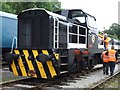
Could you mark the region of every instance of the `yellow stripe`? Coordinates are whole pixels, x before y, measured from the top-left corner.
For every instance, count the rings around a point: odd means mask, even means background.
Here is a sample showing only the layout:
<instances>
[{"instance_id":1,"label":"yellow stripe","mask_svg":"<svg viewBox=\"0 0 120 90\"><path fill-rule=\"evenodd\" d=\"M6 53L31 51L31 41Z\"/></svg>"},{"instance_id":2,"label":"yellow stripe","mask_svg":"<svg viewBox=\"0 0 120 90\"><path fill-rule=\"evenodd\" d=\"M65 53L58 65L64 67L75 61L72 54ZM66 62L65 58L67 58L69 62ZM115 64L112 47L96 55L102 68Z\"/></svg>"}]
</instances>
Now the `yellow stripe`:
<instances>
[{"instance_id":1,"label":"yellow stripe","mask_svg":"<svg viewBox=\"0 0 120 90\"><path fill-rule=\"evenodd\" d=\"M25 58L27 62L29 69L30 70L36 70L34 68L31 60L28 60L28 58L29 54L27 50L23 50L23 52L25 56ZM36 73L34 76L31 77L37 77Z\"/></svg>"},{"instance_id":2,"label":"yellow stripe","mask_svg":"<svg viewBox=\"0 0 120 90\"><path fill-rule=\"evenodd\" d=\"M52 61L47 61L47 64L49 69L52 76L52 77L57 75L52 63ZM44 54L49 55L48 51L46 50L42 50L43 55Z\"/></svg>"},{"instance_id":3,"label":"yellow stripe","mask_svg":"<svg viewBox=\"0 0 120 90\"><path fill-rule=\"evenodd\" d=\"M58 59L59 61L59 54L54 54L57 61Z\"/></svg>"},{"instance_id":4,"label":"yellow stripe","mask_svg":"<svg viewBox=\"0 0 120 90\"><path fill-rule=\"evenodd\" d=\"M37 65L40 72L42 78L47 78L46 74L44 70L44 68L41 62L39 62L36 60ZM32 50L34 57L35 59L38 54L37 50Z\"/></svg>"},{"instance_id":5,"label":"yellow stripe","mask_svg":"<svg viewBox=\"0 0 120 90\"><path fill-rule=\"evenodd\" d=\"M23 76L27 76L27 75L23 62L21 56L18 61L18 63L19 65ZM18 50L15 50L16 55L17 54L20 54Z\"/></svg>"},{"instance_id":6,"label":"yellow stripe","mask_svg":"<svg viewBox=\"0 0 120 90\"><path fill-rule=\"evenodd\" d=\"M13 74L18 76L18 73L14 62L13 60L11 66L13 73Z\"/></svg>"}]
</instances>

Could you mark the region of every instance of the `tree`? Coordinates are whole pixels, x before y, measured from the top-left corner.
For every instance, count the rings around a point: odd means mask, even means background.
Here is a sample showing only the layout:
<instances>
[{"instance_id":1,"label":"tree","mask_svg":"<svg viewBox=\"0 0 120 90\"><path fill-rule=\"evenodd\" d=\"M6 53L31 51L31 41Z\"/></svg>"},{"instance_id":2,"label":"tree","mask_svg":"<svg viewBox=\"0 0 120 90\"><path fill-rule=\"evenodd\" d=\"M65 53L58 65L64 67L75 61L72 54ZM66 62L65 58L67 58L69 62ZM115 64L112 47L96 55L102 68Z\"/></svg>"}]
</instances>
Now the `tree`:
<instances>
[{"instance_id":1,"label":"tree","mask_svg":"<svg viewBox=\"0 0 120 90\"><path fill-rule=\"evenodd\" d=\"M61 3L57 1L59 0L55 0L55 2L50 2L51 1L49 0L49 2L35 2L36 1L34 0L34 2L3 2L0 3L2 6L2 7L1 11L10 12L8 13L18 14L24 10L31 8L44 8L50 11L54 11L62 9L61 8Z\"/></svg>"},{"instance_id":2,"label":"tree","mask_svg":"<svg viewBox=\"0 0 120 90\"><path fill-rule=\"evenodd\" d=\"M103 31L108 34L108 36L115 39L119 39L120 41L120 25L116 23L113 23L108 30Z\"/></svg>"}]
</instances>

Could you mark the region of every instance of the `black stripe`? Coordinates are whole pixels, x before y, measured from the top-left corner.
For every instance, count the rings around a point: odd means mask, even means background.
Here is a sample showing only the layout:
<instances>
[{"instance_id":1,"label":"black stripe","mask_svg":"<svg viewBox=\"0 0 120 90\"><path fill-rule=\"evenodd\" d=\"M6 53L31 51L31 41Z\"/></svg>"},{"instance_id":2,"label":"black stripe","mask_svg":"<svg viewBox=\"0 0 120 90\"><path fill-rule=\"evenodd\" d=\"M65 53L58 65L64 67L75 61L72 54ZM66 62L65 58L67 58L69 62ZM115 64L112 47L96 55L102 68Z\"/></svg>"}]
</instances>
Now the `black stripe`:
<instances>
[{"instance_id":1,"label":"black stripe","mask_svg":"<svg viewBox=\"0 0 120 90\"><path fill-rule=\"evenodd\" d=\"M47 49L47 50L49 54L50 55L54 54L53 53L52 49Z\"/></svg>"},{"instance_id":2,"label":"black stripe","mask_svg":"<svg viewBox=\"0 0 120 90\"><path fill-rule=\"evenodd\" d=\"M27 74L28 77L28 72L29 68L27 62L25 58L25 56L23 52L23 50L19 50L20 55L23 55L21 56L23 64L25 68L25 70Z\"/></svg>"},{"instance_id":3,"label":"black stripe","mask_svg":"<svg viewBox=\"0 0 120 90\"><path fill-rule=\"evenodd\" d=\"M18 60L14 60L15 65L19 76L22 76L22 74L19 64L18 65ZM15 54L14 50L13 53Z\"/></svg>"},{"instance_id":4,"label":"black stripe","mask_svg":"<svg viewBox=\"0 0 120 90\"><path fill-rule=\"evenodd\" d=\"M13 72L13 71L10 64L9 65L9 71Z\"/></svg>"},{"instance_id":5,"label":"black stripe","mask_svg":"<svg viewBox=\"0 0 120 90\"><path fill-rule=\"evenodd\" d=\"M33 57L31 61L32 61L33 66L36 72L37 77L40 77L41 79L41 74L38 72L40 72L38 68L37 64L34 58L34 56L32 52L32 50L28 50L29 55Z\"/></svg>"},{"instance_id":6,"label":"black stripe","mask_svg":"<svg viewBox=\"0 0 120 90\"><path fill-rule=\"evenodd\" d=\"M52 76L49 70L47 63L46 62L41 64L43 65L47 78L52 78Z\"/></svg>"},{"instance_id":7,"label":"black stripe","mask_svg":"<svg viewBox=\"0 0 120 90\"><path fill-rule=\"evenodd\" d=\"M47 63L46 62L41 64L43 65L47 78L52 78L52 76L49 70ZM38 50L39 55L41 52L42 54L42 50Z\"/></svg>"},{"instance_id":8,"label":"black stripe","mask_svg":"<svg viewBox=\"0 0 120 90\"><path fill-rule=\"evenodd\" d=\"M38 52L38 54L42 54L42 49L37 50Z\"/></svg>"}]
</instances>

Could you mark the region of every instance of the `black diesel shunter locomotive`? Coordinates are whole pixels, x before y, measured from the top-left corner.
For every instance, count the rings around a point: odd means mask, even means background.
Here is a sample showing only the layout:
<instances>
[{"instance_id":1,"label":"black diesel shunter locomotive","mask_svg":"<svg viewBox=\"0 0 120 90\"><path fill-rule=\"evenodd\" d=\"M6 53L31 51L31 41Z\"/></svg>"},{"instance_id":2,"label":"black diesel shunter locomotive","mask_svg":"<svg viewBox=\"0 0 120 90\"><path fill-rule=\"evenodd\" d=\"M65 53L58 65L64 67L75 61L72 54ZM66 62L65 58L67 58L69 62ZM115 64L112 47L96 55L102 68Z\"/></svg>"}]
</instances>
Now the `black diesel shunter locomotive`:
<instances>
[{"instance_id":1,"label":"black diesel shunter locomotive","mask_svg":"<svg viewBox=\"0 0 120 90\"><path fill-rule=\"evenodd\" d=\"M92 16L79 9L71 9L61 10L53 13L48 11L44 9L35 8L33 9L29 9L22 12L18 15L18 47L15 49L13 49L12 53L6 55L6 59L9 63L10 65L10 69L13 73L14 75L23 76L28 76L40 78L44 78L49 79L64 73L73 72L79 70L79 65L75 59L74 58L74 50L79 49L82 53L86 50L90 51L89 57L87 61L88 65L88 68L92 68L96 64L99 62L100 54L101 53L103 49L98 49L98 35L97 37L98 32L95 23L96 19Z\"/></svg>"}]
</instances>

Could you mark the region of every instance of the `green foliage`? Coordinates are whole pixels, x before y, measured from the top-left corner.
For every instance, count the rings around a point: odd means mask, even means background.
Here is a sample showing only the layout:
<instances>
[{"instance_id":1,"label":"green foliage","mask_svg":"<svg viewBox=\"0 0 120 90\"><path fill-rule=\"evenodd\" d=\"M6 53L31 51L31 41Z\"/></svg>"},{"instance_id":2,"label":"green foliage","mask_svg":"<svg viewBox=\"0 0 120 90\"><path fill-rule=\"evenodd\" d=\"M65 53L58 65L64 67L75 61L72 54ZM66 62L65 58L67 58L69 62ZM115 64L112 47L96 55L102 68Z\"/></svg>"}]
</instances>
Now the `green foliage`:
<instances>
[{"instance_id":1,"label":"green foliage","mask_svg":"<svg viewBox=\"0 0 120 90\"><path fill-rule=\"evenodd\" d=\"M57 2L35 2L36 1L34 0L34 2L4 2L0 2L2 10L1 8L1 11L3 11L11 13L18 14L24 10L31 8L44 8L50 11L56 11L61 9L61 3L57 1L59 0L54 0ZM50 1L52 0L47 0Z\"/></svg>"},{"instance_id":2,"label":"green foliage","mask_svg":"<svg viewBox=\"0 0 120 90\"><path fill-rule=\"evenodd\" d=\"M113 23L108 30L103 31L108 34L108 36L115 39L119 39L120 41L120 25L116 23Z\"/></svg>"}]
</instances>

